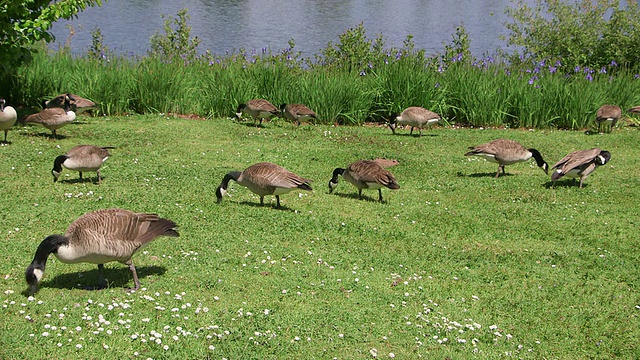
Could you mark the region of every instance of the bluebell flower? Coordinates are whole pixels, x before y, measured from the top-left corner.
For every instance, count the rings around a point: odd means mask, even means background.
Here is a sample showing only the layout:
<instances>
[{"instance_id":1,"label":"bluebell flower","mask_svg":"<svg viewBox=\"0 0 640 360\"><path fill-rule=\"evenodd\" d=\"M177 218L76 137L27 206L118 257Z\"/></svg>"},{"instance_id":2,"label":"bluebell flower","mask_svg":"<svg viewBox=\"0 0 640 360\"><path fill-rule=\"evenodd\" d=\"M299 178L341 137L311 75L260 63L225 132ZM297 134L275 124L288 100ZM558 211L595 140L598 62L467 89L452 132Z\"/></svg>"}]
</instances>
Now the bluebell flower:
<instances>
[{"instance_id":1,"label":"bluebell flower","mask_svg":"<svg viewBox=\"0 0 640 360\"><path fill-rule=\"evenodd\" d=\"M576 67L575 65L574 72L580 72L580 67L578 64Z\"/></svg>"},{"instance_id":2,"label":"bluebell flower","mask_svg":"<svg viewBox=\"0 0 640 360\"><path fill-rule=\"evenodd\" d=\"M600 73L602 73L606 74L607 72L605 67L603 67L600 69Z\"/></svg>"},{"instance_id":3,"label":"bluebell flower","mask_svg":"<svg viewBox=\"0 0 640 360\"><path fill-rule=\"evenodd\" d=\"M549 66L549 73L553 74L556 73L557 69L557 67L553 66Z\"/></svg>"},{"instance_id":4,"label":"bluebell flower","mask_svg":"<svg viewBox=\"0 0 640 360\"><path fill-rule=\"evenodd\" d=\"M591 81L589 82L593 81L593 78L591 73L588 73L585 78L589 81Z\"/></svg>"},{"instance_id":5,"label":"bluebell flower","mask_svg":"<svg viewBox=\"0 0 640 360\"><path fill-rule=\"evenodd\" d=\"M610 64L610 66L616 66L619 64L614 60L612 60Z\"/></svg>"}]
</instances>

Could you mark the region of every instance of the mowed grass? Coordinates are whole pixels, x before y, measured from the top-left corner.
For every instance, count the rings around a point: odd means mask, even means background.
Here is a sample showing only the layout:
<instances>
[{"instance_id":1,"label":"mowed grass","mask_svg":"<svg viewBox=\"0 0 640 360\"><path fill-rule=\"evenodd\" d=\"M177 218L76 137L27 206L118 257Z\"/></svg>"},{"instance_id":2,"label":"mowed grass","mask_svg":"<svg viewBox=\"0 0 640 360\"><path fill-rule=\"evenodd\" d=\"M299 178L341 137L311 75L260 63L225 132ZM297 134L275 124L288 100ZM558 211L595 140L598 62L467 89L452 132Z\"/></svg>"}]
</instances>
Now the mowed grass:
<instances>
[{"instance_id":1,"label":"mowed grass","mask_svg":"<svg viewBox=\"0 0 640 360\"><path fill-rule=\"evenodd\" d=\"M214 358L218 359L333 358L585 358L638 357L637 341L640 337L638 219L640 184L638 130L624 126L610 134L590 135L578 131L433 128L420 137L408 136L408 129L394 136L388 128L377 126L343 127L294 125L280 121L267 122L262 129L230 119L193 120L150 115L125 117L85 117L59 130L60 140L50 139L48 130L36 126L16 127L9 133L10 145L0 146L0 231L4 252L0 268L1 315L0 358ZM43 237L60 232L86 211L115 207L156 213L180 224L180 238L159 238L133 257L143 288L134 294L124 290L134 285L128 267L114 262L105 266L110 288L98 292L81 288L98 282L94 264L62 264L51 254L40 291L32 297L25 295L24 272ZM612 161L594 172L581 190L570 180L562 180L550 189L550 178L531 161L507 167L507 175L494 180L497 164L463 156L468 146L506 137L539 150L550 166L571 151L598 147L611 151ZM276 209L272 195L259 207L259 197L231 181L230 195L217 205L214 191L228 170L241 170L259 161L272 161L313 181L314 192L294 191L280 197L284 209ZM357 199L357 190L343 180L332 195L327 192L332 170L357 159L394 158L401 163L391 168L402 188L395 192L383 188L384 203L377 202L377 193L364 191L365 199ZM117 146L102 169L103 185L87 180L79 182L77 173L66 170L56 184L50 174L54 157L79 144ZM95 181L94 172L84 175Z\"/></svg>"}]
</instances>

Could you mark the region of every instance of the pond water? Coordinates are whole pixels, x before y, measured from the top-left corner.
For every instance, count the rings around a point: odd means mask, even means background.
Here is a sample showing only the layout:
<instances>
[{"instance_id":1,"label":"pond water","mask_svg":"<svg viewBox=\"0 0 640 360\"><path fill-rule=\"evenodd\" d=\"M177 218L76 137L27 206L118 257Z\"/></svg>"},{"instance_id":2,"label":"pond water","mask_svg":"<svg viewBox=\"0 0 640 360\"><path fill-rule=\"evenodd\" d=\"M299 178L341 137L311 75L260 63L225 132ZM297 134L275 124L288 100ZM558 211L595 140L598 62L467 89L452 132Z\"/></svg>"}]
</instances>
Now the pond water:
<instances>
[{"instance_id":1,"label":"pond water","mask_svg":"<svg viewBox=\"0 0 640 360\"><path fill-rule=\"evenodd\" d=\"M275 52L288 47L287 41L295 39L295 50L302 51L302 57L312 57L329 43L338 41L338 35L362 22L370 39L382 34L388 47L401 47L407 35L412 34L417 48L425 49L428 55L444 51L443 43L450 43L457 26L463 24L470 35L472 53L478 57L487 52L494 53L497 48L505 45L498 36L508 34L503 22L508 20L503 10L512 4L510 0L481 0L459 1L437 0L280 0L269 1L251 0L188 0L184 1L166 0L108 0L100 7L89 8L70 21L60 21L54 25L53 31L57 41L50 46L54 49L68 41L71 26L74 32L70 45L74 54L84 53L91 45L91 30L98 27L104 37L104 44L119 54L145 55L149 47L149 39L156 31L164 32L162 14L174 18L181 8L187 8L193 35L201 38L200 51L209 50L219 55L242 48L249 50L266 47Z\"/></svg>"}]
</instances>

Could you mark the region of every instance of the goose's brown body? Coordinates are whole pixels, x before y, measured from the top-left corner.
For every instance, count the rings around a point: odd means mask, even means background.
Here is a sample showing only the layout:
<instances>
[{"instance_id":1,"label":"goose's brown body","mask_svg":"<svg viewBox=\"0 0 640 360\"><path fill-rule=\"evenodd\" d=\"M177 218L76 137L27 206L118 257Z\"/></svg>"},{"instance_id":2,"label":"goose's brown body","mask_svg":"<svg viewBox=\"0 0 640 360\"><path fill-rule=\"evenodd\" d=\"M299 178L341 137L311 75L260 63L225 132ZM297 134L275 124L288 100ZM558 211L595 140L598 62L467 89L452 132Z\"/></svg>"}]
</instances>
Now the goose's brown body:
<instances>
[{"instance_id":1,"label":"goose's brown body","mask_svg":"<svg viewBox=\"0 0 640 360\"><path fill-rule=\"evenodd\" d=\"M44 272L48 255L52 252L62 263L76 263L85 262L98 264L100 272L100 287L106 286L103 275L103 264L109 262L116 261L129 265L133 275L135 285L134 290L138 289L140 285L135 268L131 260L132 255L145 245L160 236L179 236L176 230L177 224L171 220L160 218L157 214L138 213L123 209L114 208L89 212L81 216L70 225L64 235L50 235L42 241L37 250L34 259L25 274L27 282L35 291Z\"/></svg>"},{"instance_id":2,"label":"goose's brown body","mask_svg":"<svg viewBox=\"0 0 640 360\"><path fill-rule=\"evenodd\" d=\"M542 158L540 152L533 148L527 149L519 143L515 141L507 139L497 139L487 143L482 144L475 146L469 147L470 151L464 154L467 156L475 156L480 157L492 162L499 164L495 178L499 177L501 171L506 174L504 166L526 161L533 157L539 167L548 173L548 164Z\"/></svg>"},{"instance_id":3,"label":"goose's brown body","mask_svg":"<svg viewBox=\"0 0 640 360\"><path fill-rule=\"evenodd\" d=\"M338 184L338 176L341 175L345 180L353 185L358 189L359 197L362 197L362 189L378 190L379 194L379 201L383 201L381 190L382 186L394 190L401 188L395 178L391 173L380 165L379 161L373 160L361 160L349 164L346 169L340 168L334 169L333 176L329 183L329 192L331 193Z\"/></svg>"},{"instance_id":4,"label":"goose's brown body","mask_svg":"<svg viewBox=\"0 0 640 360\"><path fill-rule=\"evenodd\" d=\"M226 174L216 192L218 204L222 200L223 196L226 192L230 180L233 180L260 196L260 203L264 206L264 196L269 195L276 195L277 207L280 207L279 195L284 194L296 189L311 191L310 180L293 173L278 165L268 162L262 162L250 166L241 172L237 171L233 171Z\"/></svg>"}]
</instances>

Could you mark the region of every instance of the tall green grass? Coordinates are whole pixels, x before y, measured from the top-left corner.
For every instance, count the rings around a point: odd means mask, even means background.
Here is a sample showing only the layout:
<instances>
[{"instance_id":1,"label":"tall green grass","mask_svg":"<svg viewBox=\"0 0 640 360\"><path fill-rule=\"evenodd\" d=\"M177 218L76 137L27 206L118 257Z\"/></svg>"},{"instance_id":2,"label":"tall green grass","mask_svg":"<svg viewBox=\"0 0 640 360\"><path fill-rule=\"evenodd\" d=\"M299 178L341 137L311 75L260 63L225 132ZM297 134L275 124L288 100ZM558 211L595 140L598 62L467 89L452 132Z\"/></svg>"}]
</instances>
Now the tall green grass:
<instances>
[{"instance_id":1,"label":"tall green grass","mask_svg":"<svg viewBox=\"0 0 640 360\"><path fill-rule=\"evenodd\" d=\"M510 66L490 59L455 59L448 61L425 58L422 52L407 52L397 56L389 53L359 69L317 65L309 67L281 56L233 54L225 58L204 57L189 61L178 58L169 61L151 57L133 58L111 56L106 58L75 57L63 50L53 53L38 51L31 62L19 69L11 84L5 86L5 97L15 104L36 107L43 100L62 92L73 92L101 103L100 112L108 115L130 113L173 113L194 114L205 117L232 116L237 105L253 98L265 98L277 105L284 103L305 103L317 112L321 123L361 124L367 121L385 121L390 115L410 106L421 106L436 111L449 123L489 126L578 129L590 128L598 108L605 103L616 104L625 109L640 103L640 82L637 75L614 66L598 71L586 68L569 73L559 73L554 66L539 64Z\"/></svg>"}]
</instances>

